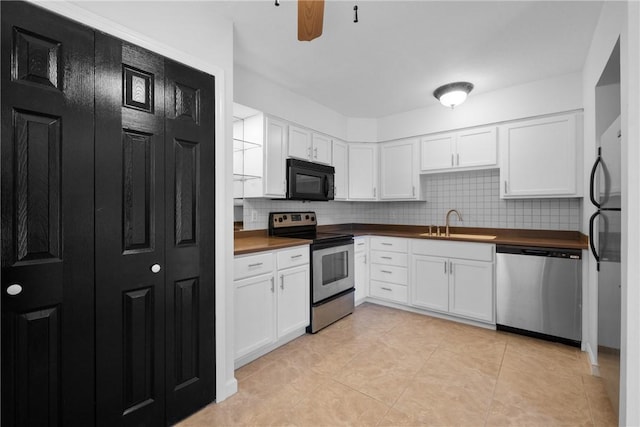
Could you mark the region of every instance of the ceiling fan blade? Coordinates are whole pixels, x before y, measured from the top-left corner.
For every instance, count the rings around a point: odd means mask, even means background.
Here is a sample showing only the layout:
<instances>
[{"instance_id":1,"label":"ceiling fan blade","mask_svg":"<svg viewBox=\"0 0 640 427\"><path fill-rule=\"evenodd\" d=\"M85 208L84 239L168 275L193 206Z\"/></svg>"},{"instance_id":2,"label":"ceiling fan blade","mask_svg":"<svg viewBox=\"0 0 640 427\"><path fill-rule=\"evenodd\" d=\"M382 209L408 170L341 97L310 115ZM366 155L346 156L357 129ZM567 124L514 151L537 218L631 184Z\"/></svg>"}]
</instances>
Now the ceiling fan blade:
<instances>
[{"instance_id":1,"label":"ceiling fan blade","mask_svg":"<svg viewBox=\"0 0 640 427\"><path fill-rule=\"evenodd\" d=\"M324 4L324 0L298 0L298 41L310 41L322 35L323 26Z\"/></svg>"}]
</instances>

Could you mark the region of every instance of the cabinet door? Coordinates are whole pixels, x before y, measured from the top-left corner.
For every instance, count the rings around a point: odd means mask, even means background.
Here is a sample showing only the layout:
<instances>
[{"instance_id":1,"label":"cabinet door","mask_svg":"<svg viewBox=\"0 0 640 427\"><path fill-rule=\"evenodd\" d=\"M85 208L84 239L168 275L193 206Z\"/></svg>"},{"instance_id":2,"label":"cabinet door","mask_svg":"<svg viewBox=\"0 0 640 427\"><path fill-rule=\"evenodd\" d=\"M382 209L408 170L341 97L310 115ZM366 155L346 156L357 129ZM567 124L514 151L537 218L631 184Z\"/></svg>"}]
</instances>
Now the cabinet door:
<instances>
[{"instance_id":1,"label":"cabinet door","mask_svg":"<svg viewBox=\"0 0 640 427\"><path fill-rule=\"evenodd\" d=\"M368 260L368 255L366 251L356 252L354 256L354 270L355 292L355 300L357 304L365 298L368 294L369 275Z\"/></svg>"},{"instance_id":2,"label":"cabinet door","mask_svg":"<svg viewBox=\"0 0 640 427\"><path fill-rule=\"evenodd\" d=\"M275 330L275 285L273 273L241 280L235 281L234 306L235 349L234 354L235 360L275 341L276 337Z\"/></svg>"},{"instance_id":3,"label":"cabinet door","mask_svg":"<svg viewBox=\"0 0 640 427\"><path fill-rule=\"evenodd\" d=\"M269 197L284 198L286 190L285 191L286 182L285 178L286 160L286 151L287 125L283 122L270 118L266 118L266 136L264 144L264 195Z\"/></svg>"},{"instance_id":4,"label":"cabinet door","mask_svg":"<svg viewBox=\"0 0 640 427\"><path fill-rule=\"evenodd\" d=\"M410 200L418 198L417 189L417 185L419 176L416 167L417 143L415 139L382 144L380 147L380 177L381 199L401 199Z\"/></svg>"},{"instance_id":5,"label":"cabinet door","mask_svg":"<svg viewBox=\"0 0 640 427\"><path fill-rule=\"evenodd\" d=\"M421 160L420 167L422 171L426 171L448 169L454 166L453 161L453 149L455 142L455 134L451 133L452 134L442 134L423 138L420 140Z\"/></svg>"},{"instance_id":6,"label":"cabinet door","mask_svg":"<svg viewBox=\"0 0 640 427\"><path fill-rule=\"evenodd\" d=\"M579 163L576 136L576 115L572 114L525 121L503 125L500 129L501 153L500 175L501 179L501 198L513 197L518 198L549 196L562 197L578 195L576 172Z\"/></svg>"},{"instance_id":7,"label":"cabinet door","mask_svg":"<svg viewBox=\"0 0 640 427\"><path fill-rule=\"evenodd\" d=\"M449 309L451 313L467 317L490 322L494 322L494 297L493 286L494 270L493 263L452 259L449 264L450 278L450 302Z\"/></svg>"},{"instance_id":8,"label":"cabinet door","mask_svg":"<svg viewBox=\"0 0 640 427\"><path fill-rule=\"evenodd\" d=\"M412 283L413 287L412 298L412 305L425 308L437 310L445 312L449 310L449 269L448 260L444 258L424 256L413 256L412 261Z\"/></svg>"},{"instance_id":9,"label":"cabinet door","mask_svg":"<svg viewBox=\"0 0 640 427\"><path fill-rule=\"evenodd\" d=\"M497 166L497 136L496 127L488 127L459 132L456 139L456 150L455 167L468 168L486 166Z\"/></svg>"},{"instance_id":10,"label":"cabinet door","mask_svg":"<svg viewBox=\"0 0 640 427\"><path fill-rule=\"evenodd\" d=\"M347 144L341 141L333 140L332 159L332 164L335 169L334 185L335 183L334 196L335 200L345 200L348 196L348 184L347 165L348 167L347 158Z\"/></svg>"},{"instance_id":11,"label":"cabinet door","mask_svg":"<svg viewBox=\"0 0 640 427\"><path fill-rule=\"evenodd\" d=\"M377 146L374 144L349 144L348 149L348 176L349 200L377 200Z\"/></svg>"},{"instance_id":12,"label":"cabinet door","mask_svg":"<svg viewBox=\"0 0 640 427\"><path fill-rule=\"evenodd\" d=\"M312 145L311 160L314 162L326 164L331 164L331 150L332 146L331 139L326 136L314 133L312 136Z\"/></svg>"},{"instance_id":13,"label":"cabinet door","mask_svg":"<svg viewBox=\"0 0 640 427\"><path fill-rule=\"evenodd\" d=\"M312 157L311 146L311 132L305 129L290 125L289 128L288 156L291 157L309 161Z\"/></svg>"},{"instance_id":14,"label":"cabinet door","mask_svg":"<svg viewBox=\"0 0 640 427\"><path fill-rule=\"evenodd\" d=\"M277 337L280 338L298 329L304 328L309 325L310 317L310 302L309 298L310 286L309 282L310 278L310 272L309 265L297 267L279 271L278 285L277 320Z\"/></svg>"}]
</instances>

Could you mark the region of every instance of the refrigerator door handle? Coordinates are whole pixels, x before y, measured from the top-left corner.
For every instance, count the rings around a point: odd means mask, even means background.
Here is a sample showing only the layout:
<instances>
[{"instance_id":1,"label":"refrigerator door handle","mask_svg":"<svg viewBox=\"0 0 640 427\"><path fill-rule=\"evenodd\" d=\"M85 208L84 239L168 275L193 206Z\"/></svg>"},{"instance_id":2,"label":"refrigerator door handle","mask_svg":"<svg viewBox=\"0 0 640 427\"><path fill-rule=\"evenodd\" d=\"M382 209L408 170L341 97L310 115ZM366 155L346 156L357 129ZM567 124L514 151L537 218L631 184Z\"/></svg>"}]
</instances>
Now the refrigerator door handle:
<instances>
[{"instance_id":1,"label":"refrigerator door handle","mask_svg":"<svg viewBox=\"0 0 640 427\"><path fill-rule=\"evenodd\" d=\"M600 261L600 256L597 252L595 245L594 238L595 237L594 232L594 224L596 219L601 213L601 211L597 211L589 218L589 243L591 251L597 263L597 271L599 271Z\"/></svg>"},{"instance_id":2,"label":"refrigerator door handle","mask_svg":"<svg viewBox=\"0 0 640 427\"><path fill-rule=\"evenodd\" d=\"M602 205L596 200L595 195L595 178L597 171L598 166L602 161L601 152L601 148L598 148L598 154L597 158L592 167L590 175L590 187L589 194L592 204L598 208Z\"/></svg>"}]
</instances>

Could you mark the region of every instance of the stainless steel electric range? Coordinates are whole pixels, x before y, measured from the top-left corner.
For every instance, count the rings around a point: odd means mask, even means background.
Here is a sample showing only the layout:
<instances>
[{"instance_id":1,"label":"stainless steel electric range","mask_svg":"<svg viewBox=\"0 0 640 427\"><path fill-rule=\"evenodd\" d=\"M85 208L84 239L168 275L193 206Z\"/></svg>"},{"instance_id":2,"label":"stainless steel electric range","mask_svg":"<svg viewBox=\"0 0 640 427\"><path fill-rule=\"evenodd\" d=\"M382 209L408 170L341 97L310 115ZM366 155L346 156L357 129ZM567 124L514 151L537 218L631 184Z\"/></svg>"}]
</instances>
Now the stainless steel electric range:
<instances>
[{"instance_id":1,"label":"stainless steel electric range","mask_svg":"<svg viewBox=\"0 0 640 427\"><path fill-rule=\"evenodd\" d=\"M349 234L329 233L317 233L317 221L315 212L271 212L269 216L269 235L283 237L288 237L308 239L313 241L310 247L311 271L310 307L311 319L307 332L314 333L353 312L354 308L354 250L353 235Z\"/></svg>"}]
</instances>

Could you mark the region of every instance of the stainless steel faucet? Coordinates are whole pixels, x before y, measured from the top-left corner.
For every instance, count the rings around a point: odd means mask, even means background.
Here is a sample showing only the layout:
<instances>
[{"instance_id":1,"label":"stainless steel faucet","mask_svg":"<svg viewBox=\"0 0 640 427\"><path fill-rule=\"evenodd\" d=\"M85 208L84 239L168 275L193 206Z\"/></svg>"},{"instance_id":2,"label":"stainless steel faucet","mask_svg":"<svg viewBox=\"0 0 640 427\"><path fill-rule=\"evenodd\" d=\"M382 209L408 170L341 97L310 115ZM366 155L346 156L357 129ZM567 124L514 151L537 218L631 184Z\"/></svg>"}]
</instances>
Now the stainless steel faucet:
<instances>
[{"instance_id":1,"label":"stainless steel faucet","mask_svg":"<svg viewBox=\"0 0 640 427\"><path fill-rule=\"evenodd\" d=\"M448 237L450 236L449 225L450 218L450 214L453 212L456 213L457 216L459 221L463 221L462 217L458 211L454 209L452 209L448 211L446 215L446 227L445 236Z\"/></svg>"}]
</instances>

